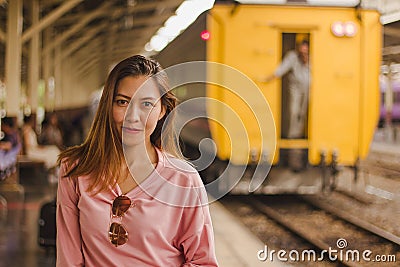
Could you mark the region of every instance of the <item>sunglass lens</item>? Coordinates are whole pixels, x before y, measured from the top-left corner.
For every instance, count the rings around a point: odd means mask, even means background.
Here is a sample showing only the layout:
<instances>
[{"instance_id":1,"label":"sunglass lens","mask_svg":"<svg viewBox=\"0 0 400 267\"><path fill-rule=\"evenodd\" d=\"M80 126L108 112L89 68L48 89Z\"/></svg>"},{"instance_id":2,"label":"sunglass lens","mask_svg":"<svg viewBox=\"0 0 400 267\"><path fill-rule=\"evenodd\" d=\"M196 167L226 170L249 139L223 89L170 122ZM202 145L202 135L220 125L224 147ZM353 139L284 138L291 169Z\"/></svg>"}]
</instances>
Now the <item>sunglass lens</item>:
<instances>
[{"instance_id":1,"label":"sunglass lens","mask_svg":"<svg viewBox=\"0 0 400 267\"><path fill-rule=\"evenodd\" d=\"M126 196L118 196L113 202L112 209L113 215L116 216L121 216L130 208L131 204L131 199Z\"/></svg>"},{"instance_id":2,"label":"sunglass lens","mask_svg":"<svg viewBox=\"0 0 400 267\"><path fill-rule=\"evenodd\" d=\"M128 239L128 234L122 225L118 223L112 223L110 227L109 234L109 238L112 244L116 245L114 246L122 245L126 243Z\"/></svg>"}]
</instances>

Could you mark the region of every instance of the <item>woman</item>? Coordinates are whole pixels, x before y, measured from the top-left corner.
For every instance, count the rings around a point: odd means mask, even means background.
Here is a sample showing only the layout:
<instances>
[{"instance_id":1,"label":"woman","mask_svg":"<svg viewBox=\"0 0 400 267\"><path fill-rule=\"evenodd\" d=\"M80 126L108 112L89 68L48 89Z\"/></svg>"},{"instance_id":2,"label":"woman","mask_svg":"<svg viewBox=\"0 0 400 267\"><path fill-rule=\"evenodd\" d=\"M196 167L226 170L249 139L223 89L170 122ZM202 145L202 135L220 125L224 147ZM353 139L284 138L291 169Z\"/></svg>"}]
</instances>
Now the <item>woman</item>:
<instances>
[{"instance_id":1,"label":"woman","mask_svg":"<svg viewBox=\"0 0 400 267\"><path fill-rule=\"evenodd\" d=\"M166 78L159 65L154 61L138 55L125 59L115 66L107 79L97 112L87 138L82 145L70 148L60 154L59 160L61 164L57 202L57 266L217 266L214 250L212 225L206 201L206 194L198 173L185 162L171 155L177 155L177 146L173 134L172 112L176 104L176 99L167 86Z\"/></svg>"}]
</instances>

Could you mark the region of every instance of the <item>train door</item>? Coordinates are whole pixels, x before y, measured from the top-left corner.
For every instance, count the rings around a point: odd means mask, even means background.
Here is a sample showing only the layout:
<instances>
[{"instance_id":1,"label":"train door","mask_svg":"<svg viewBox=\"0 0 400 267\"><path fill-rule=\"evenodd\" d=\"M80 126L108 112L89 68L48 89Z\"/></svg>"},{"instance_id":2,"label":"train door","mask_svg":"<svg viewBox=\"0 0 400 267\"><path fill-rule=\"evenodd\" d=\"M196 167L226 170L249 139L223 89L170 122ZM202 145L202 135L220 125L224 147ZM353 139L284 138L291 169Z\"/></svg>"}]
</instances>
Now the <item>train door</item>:
<instances>
[{"instance_id":1,"label":"train door","mask_svg":"<svg viewBox=\"0 0 400 267\"><path fill-rule=\"evenodd\" d=\"M303 85L309 82L309 70L308 63L301 64L300 56L297 54L300 61L294 63L293 59L289 61L292 66L288 72L282 77L281 90L281 140L286 140L287 145L281 152L281 162L289 166L294 169L301 169L306 165L307 161L308 111L309 86ZM291 53L296 53L301 45L304 41L309 42L310 38L310 33L303 33L283 32L281 38L282 50L281 52L282 60Z\"/></svg>"}]
</instances>

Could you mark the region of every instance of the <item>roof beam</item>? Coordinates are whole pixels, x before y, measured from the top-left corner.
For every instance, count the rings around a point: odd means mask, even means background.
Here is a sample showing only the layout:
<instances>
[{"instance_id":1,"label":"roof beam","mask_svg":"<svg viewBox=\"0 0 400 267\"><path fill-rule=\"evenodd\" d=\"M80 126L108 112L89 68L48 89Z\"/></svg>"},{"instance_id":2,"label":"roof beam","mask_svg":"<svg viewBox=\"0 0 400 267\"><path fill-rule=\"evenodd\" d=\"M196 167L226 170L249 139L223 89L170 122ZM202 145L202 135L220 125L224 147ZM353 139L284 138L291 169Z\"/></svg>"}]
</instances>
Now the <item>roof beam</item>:
<instances>
[{"instance_id":1,"label":"roof beam","mask_svg":"<svg viewBox=\"0 0 400 267\"><path fill-rule=\"evenodd\" d=\"M81 53L83 57L82 61L76 64L76 74L79 78L82 74L87 75L92 68L94 66L100 62L101 57L99 57L99 55L102 51L102 44L105 43L101 41L101 38L97 37L94 41L83 50L81 52L83 53Z\"/></svg>"},{"instance_id":2,"label":"roof beam","mask_svg":"<svg viewBox=\"0 0 400 267\"><path fill-rule=\"evenodd\" d=\"M154 17L138 18L134 18L133 23L134 21L134 25L137 24L148 24L159 25L159 23L165 21L170 17L171 17L171 14L164 14Z\"/></svg>"},{"instance_id":3,"label":"roof beam","mask_svg":"<svg viewBox=\"0 0 400 267\"><path fill-rule=\"evenodd\" d=\"M125 58L129 57L133 55L141 53L143 50L143 48L141 47L133 47L132 50L117 51L113 52L112 57L112 62L118 62ZM138 50L135 50L136 49Z\"/></svg>"},{"instance_id":4,"label":"roof beam","mask_svg":"<svg viewBox=\"0 0 400 267\"><path fill-rule=\"evenodd\" d=\"M63 50L61 59L62 58L63 59L68 56L70 55L76 50L82 46L90 40L96 35L97 35L99 31L100 31L107 26L109 25L105 22L95 27L90 29L86 34L72 43L67 49Z\"/></svg>"},{"instance_id":5,"label":"roof beam","mask_svg":"<svg viewBox=\"0 0 400 267\"><path fill-rule=\"evenodd\" d=\"M153 9L161 5L164 8L168 8L172 6L176 5L181 2L183 2L183 0L169 0L171 1L150 2L146 2L138 4L134 6L115 7L111 9L108 10L108 14L113 18L117 18L124 15L134 14L135 12L139 12ZM57 21L57 25L60 25L69 24L73 23L79 19L80 20L82 15L80 14L74 14L76 15L71 15L67 17L62 18ZM108 2L113 2L111 1L105 1Z\"/></svg>"},{"instance_id":6,"label":"roof beam","mask_svg":"<svg viewBox=\"0 0 400 267\"><path fill-rule=\"evenodd\" d=\"M44 50L43 51L43 55L48 53L56 47L60 45L70 37L78 32L84 27L91 21L105 14L110 6L111 5L109 1L105 2L105 3L95 10L91 12L79 20L79 23L78 23L68 30L56 38L50 45L46 46Z\"/></svg>"},{"instance_id":7,"label":"roof beam","mask_svg":"<svg viewBox=\"0 0 400 267\"><path fill-rule=\"evenodd\" d=\"M33 25L23 33L21 40L21 44L29 40L34 34L39 32L50 25L51 24L64 14L70 10L78 4L84 0L70 0L65 2L59 7L48 15L42 19L41 19L39 23Z\"/></svg>"},{"instance_id":8,"label":"roof beam","mask_svg":"<svg viewBox=\"0 0 400 267\"><path fill-rule=\"evenodd\" d=\"M42 8L47 8L51 7L55 5L57 5L63 2L65 0L41 0L40 3Z\"/></svg>"}]
</instances>

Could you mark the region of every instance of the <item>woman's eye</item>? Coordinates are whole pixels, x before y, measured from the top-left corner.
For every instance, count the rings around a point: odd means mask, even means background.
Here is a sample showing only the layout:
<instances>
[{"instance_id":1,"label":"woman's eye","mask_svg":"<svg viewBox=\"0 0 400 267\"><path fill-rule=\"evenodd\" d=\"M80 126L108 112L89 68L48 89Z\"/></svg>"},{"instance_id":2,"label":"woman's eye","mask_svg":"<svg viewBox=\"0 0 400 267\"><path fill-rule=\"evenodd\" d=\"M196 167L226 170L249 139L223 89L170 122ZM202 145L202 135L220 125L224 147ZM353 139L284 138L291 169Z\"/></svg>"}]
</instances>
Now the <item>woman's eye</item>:
<instances>
[{"instance_id":1,"label":"woman's eye","mask_svg":"<svg viewBox=\"0 0 400 267\"><path fill-rule=\"evenodd\" d=\"M146 107L153 107L154 105L152 102L146 101L142 103L144 104L143 105Z\"/></svg>"},{"instance_id":2,"label":"woman's eye","mask_svg":"<svg viewBox=\"0 0 400 267\"><path fill-rule=\"evenodd\" d=\"M116 100L115 101L118 106L126 106L130 103L126 100L120 99L118 99Z\"/></svg>"}]
</instances>

